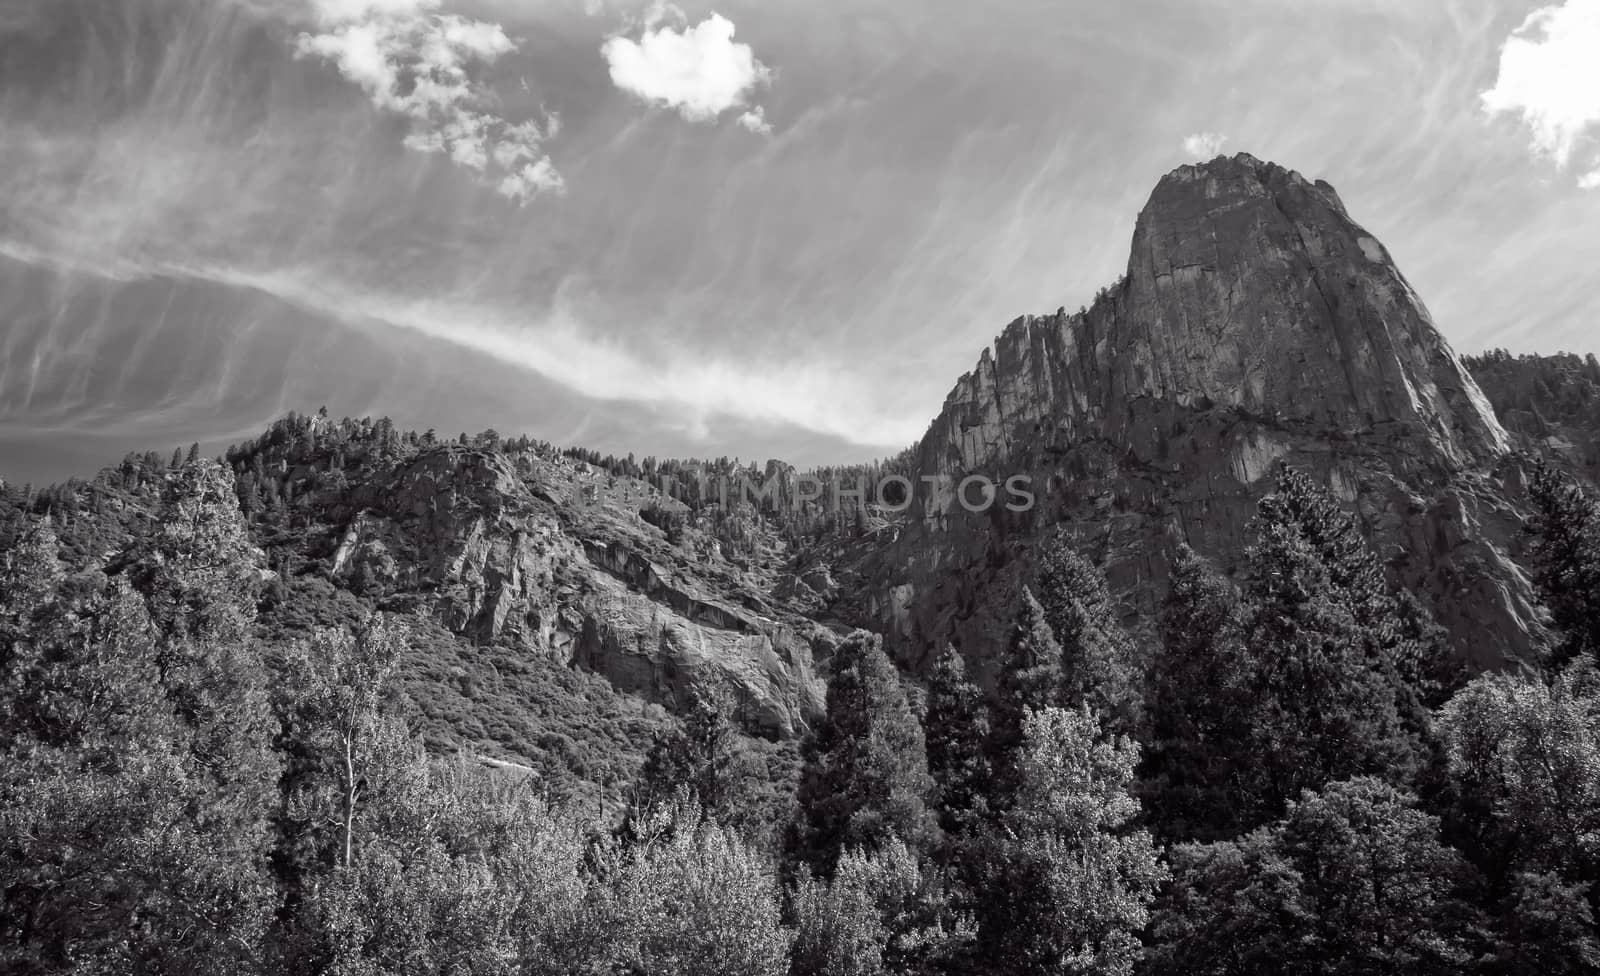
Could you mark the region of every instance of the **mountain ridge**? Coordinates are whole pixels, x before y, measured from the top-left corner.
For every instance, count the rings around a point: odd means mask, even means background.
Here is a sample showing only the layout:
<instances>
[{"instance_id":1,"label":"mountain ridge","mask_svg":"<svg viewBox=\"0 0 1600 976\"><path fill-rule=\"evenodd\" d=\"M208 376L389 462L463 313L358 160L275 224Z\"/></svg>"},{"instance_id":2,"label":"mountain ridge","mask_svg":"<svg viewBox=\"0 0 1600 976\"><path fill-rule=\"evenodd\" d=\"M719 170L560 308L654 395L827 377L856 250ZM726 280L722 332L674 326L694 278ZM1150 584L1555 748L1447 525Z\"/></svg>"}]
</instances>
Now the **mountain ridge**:
<instances>
[{"instance_id":1,"label":"mountain ridge","mask_svg":"<svg viewBox=\"0 0 1600 976\"><path fill-rule=\"evenodd\" d=\"M1002 638L1015 595L1029 575L1029 542L1060 523L1102 562L1133 617L1152 619L1175 545L1182 540L1226 566L1238 567L1254 505L1275 462L1307 467L1350 505L1403 584L1422 588L1475 667L1491 667L1535 654L1541 631L1530 584L1515 564L1517 514L1500 501L1512 444L1492 408L1382 244L1352 219L1332 186L1245 154L1177 168L1158 183L1135 225L1126 274L1079 313L1018 317L955 385L916 449L917 514L892 552L863 554L856 578L889 580L851 610L888 627L911 658L947 640L982 646ZM997 480L1023 472L1044 488L1037 510L984 521L965 517L953 486L977 471ZM909 615L894 607L913 603L925 611Z\"/></svg>"},{"instance_id":2,"label":"mountain ridge","mask_svg":"<svg viewBox=\"0 0 1600 976\"><path fill-rule=\"evenodd\" d=\"M1396 583L1417 594L1449 631L1458 656L1473 669L1514 666L1539 655L1545 630L1522 557L1523 483L1538 441L1525 417L1512 436L1380 243L1352 221L1333 187L1243 154L1176 169L1158 184L1136 225L1126 274L1079 313L1015 318L956 383L919 443L888 462L823 471L835 485L903 476L914 486L909 507L878 504L843 510L797 500L799 472L784 463L638 462L485 434L450 442L376 422L293 415L226 457L286 613L295 599L345 600L333 619L357 606L426 614L460 644L449 656L493 676L532 659L601 676L621 694L681 712L705 696L731 703L747 730L781 742L804 734L823 707L820 667L852 627L880 630L902 665L918 672L950 641L984 674L1004 639L1041 542L1060 528L1104 570L1134 632L1149 640L1175 550L1186 543L1227 571L1241 573L1250 520L1278 462L1308 470L1351 510ZM27 502L33 510L73 508L75 518L116 520L145 503L122 487L160 481L164 460L133 456L97 481ZM1030 510L967 512L953 492L970 475L1030 477L1037 502ZM774 498L757 507L694 487L697 479L759 482ZM103 571L117 533L77 547L80 570ZM305 627L305 612L293 609L286 625ZM497 751L526 758L525 745Z\"/></svg>"}]
</instances>

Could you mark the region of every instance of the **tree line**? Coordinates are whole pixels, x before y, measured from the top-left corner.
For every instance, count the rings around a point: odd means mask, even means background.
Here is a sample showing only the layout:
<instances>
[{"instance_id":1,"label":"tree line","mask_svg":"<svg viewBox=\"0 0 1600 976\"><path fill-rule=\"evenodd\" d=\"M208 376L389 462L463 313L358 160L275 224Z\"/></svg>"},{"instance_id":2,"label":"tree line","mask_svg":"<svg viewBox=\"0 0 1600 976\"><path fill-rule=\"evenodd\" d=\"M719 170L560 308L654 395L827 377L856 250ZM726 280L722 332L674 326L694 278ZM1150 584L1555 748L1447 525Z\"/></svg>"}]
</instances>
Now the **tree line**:
<instances>
[{"instance_id":1,"label":"tree line","mask_svg":"<svg viewBox=\"0 0 1600 976\"><path fill-rule=\"evenodd\" d=\"M827 662L827 714L805 739L793 795L772 795L724 708L703 701L649 753L620 820L551 802L534 777L428 752L406 723L395 676L412 623L390 613L286 643L260 640L253 627L262 574L230 467L189 456L162 479L160 507L100 586L70 586L50 519L25 524L0 567L0 970L19 973L628 974L846 976L877 974L1556 974L1600 971L1600 508L1579 485L1543 467L1531 479L1533 569L1556 639L1538 672L1467 677L1452 667L1441 633L1415 599L1391 586L1349 517L1305 475L1284 467L1255 520L1247 570L1236 584L1191 551L1180 555L1162 620L1163 638L1148 656L1124 630L1103 576L1061 536L1048 542L1004 648L945 649L924 685L906 681L873 634L852 633Z\"/></svg>"}]
</instances>

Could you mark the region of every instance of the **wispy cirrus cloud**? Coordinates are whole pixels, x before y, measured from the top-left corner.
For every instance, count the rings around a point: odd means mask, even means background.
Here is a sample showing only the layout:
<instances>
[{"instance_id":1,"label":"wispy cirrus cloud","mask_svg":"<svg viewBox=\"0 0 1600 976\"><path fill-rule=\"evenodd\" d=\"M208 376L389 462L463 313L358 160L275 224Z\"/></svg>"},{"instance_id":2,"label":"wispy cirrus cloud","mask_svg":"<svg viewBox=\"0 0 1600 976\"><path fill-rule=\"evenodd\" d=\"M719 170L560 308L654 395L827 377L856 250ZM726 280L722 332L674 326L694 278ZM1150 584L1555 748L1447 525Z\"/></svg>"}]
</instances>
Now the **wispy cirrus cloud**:
<instances>
[{"instance_id":1,"label":"wispy cirrus cloud","mask_svg":"<svg viewBox=\"0 0 1600 976\"><path fill-rule=\"evenodd\" d=\"M1600 166L1592 145L1596 127L1600 125L1600 0L1567 0L1563 4L1536 9L1505 42L1501 50L1497 83L1479 96L1488 115L1514 114L1531 130L1531 149L1565 171L1581 154L1589 158L1578 184L1586 189L1600 188Z\"/></svg>"},{"instance_id":2,"label":"wispy cirrus cloud","mask_svg":"<svg viewBox=\"0 0 1600 976\"><path fill-rule=\"evenodd\" d=\"M411 130L404 143L409 149L442 154L489 182L500 194L522 203L543 192L560 192L564 182L542 146L560 127L556 116L513 123L495 112L496 97L473 73L517 49L500 25L441 12L442 0L311 0L317 31L300 34L295 48L299 56L322 58L334 64L343 76L366 92L377 107L410 120Z\"/></svg>"},{"instance_id":3,"label":"wispy cirrus cloud","mask_svg":"<svg viewBox=\"0 0 1600 976\"><path fill-rule=\"evenodd\" d=\"M601 47L615 86L648 102L675 110L688 122L711 122L731 110L746 109L736 121L747 130L763 134L772 131L761 106L750 106L749 98L757 88L771 82L772 70L757 60L751 45L735 42L735 24L716 13L696 25L689 25L681 9L658 1L645 16L642 33L637 40L621 35L609 38Z\"/></svg>"}]
</instances>

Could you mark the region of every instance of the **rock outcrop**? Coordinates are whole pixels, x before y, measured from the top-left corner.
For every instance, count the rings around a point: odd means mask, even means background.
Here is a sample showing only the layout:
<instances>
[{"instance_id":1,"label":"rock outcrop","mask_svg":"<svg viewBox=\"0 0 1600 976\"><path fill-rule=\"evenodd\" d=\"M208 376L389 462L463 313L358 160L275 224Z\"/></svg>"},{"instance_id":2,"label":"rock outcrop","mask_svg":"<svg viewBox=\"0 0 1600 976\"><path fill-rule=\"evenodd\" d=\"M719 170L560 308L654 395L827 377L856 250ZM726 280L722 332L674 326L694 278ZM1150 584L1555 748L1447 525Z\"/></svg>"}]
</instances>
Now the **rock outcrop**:
<instances>
[{"instance_id":1,"label":"rock outcrop","mask_svg":"<svg viewBox=\"0 0 1600 976\"><path fill-rule=\"evenodd\" d=\"M498 452L448 447L424 452L401 464L390 477L337 493L327 517L345 526L327 566L331 574L354 590L395 607L423 604L449 629L481 644L503 642L605 675L619 688L680 710L697 695L717 695L753 731L776 738L799 734L822 709L823 686L815 674L814 655L829 653L838 640L828 629L771 605L759 589L738 576L693 565L638 513L640 502L655 500L649 485L630 481L621 487L565 458L514 457Z\"/></svg>"},{"instance_id":2,"label":"rock outcrop","mask_svg":"<svg viewBox=\"0 0 1600 976\"><path fill-rule=\"evenodd\" d=\"M1487 668L1532 655L1541 634L1529 581L1518 565L1520 515L1505 498L1505 481L1518 477L1509 439L1485 398L1381 243L1351 219L1333 188L1245 154L1176 170L1161 181L1138 219L1126 275L1081 313L1018 318L955 386L916 452L920 487L908 524L891 545L857 550L835 612L878 621L910 658L951 639L974 648L1002 641L1019 585L1030 576L1032 544L1060 523L1103 565L1134 619L1152 620L1163 595L1169 557L1180 540L1237 572L1255 507L1280 459L1313 472L1352 509L1397 578L1431 604L1469 663ZM955 485L973 473L998 481L1025 473L1038 496L1032 511L971 513L955 498Z\"/></svg>"}]
</instances>

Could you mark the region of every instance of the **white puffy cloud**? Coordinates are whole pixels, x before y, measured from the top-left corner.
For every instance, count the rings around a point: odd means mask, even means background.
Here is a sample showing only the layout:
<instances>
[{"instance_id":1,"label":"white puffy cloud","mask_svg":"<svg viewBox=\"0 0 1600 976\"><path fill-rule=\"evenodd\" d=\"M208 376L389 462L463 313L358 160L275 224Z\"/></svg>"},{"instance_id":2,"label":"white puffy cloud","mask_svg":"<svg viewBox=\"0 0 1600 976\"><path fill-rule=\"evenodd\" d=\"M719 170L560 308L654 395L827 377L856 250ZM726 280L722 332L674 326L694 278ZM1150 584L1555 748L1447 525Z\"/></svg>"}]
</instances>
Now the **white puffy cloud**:
<instances>
[{"instance_id":1,"label":"white puffy cloud","mask_svg":"<svg viewBox=\"0 0 1600 976\"><path fill-rule=\"evenodd\" d=\"M738 124L752 133L767 135L772 133L773 128L766 118L764 108L760 106L756 107L741 114L737 120Z\"/></svg>"},{"instance_id":2,"label":"white puffy cloud","mask_svg":"<svg viewBox=\"0 0 1600 976\"><path fill-rule=\"evenodd\" d=\"M1509 114L1518 115L1531 132L1533 151L1566 170L1578 155L1590 152L1595 127L1600 123L1600 0L1568 0L1564 3L1534 10L1502 46L1496 85L1480 95L1483 108L1490 115ZM1579 184L1591 189L1600 186L1600 169L1580 177Z\"/></svg>"},{"instance_id":3,"label":"white puffy cloud","mask_svg":"<svg viewBox=\"0 0 1600 976\"><path fill-rule=\"evenodd\" d=\"M1226 137L1220 134L1212 132L1199 132L1187 136L1183 141L1183 149L1186 154L1196 159L1204 161L1212 159L1219 155L1226 142Z\"/></svg>"},{"instance_id":4,"label":"white puffy cloud","mask_svg":"<svg viewBox=\"0 0 1600 976\"><path fill-rule=\"evenodd\" d=\"M757 60L750 45L734 42L735 24L715 13L697 25L689 26L681 10L658 2L646 17L639 40L615 35L601 46L614 85L646 101L676 110L686 120L692 122L712 121L730 110L747 108L750 93L771 80L771 70ZM760 106L746 110L738 119L739 124L755 133L771 131ZM682 28L670 26L669 19L679 22Z\"/></svg>"},{"instance_id":5,"label":"white puffy cloud","mask_svg":"<svg viewBox=\"0 0 1600 976\"><path fill-rule=\"evenodd\" d=\"M311 0L317 31L300 34L296 49L299 56L320 57L334 64L343 76L366 92L376 106L409 119L412 127L404 145L413 150L442 154L475 173L507 197L522 203L538 193L560 191L563 181L541 145L556 132L557 119L512 123L495 113L493 94L472 73L517 49L500 25L439 12L443 0Z\"/></svg>"}]
</instances>

